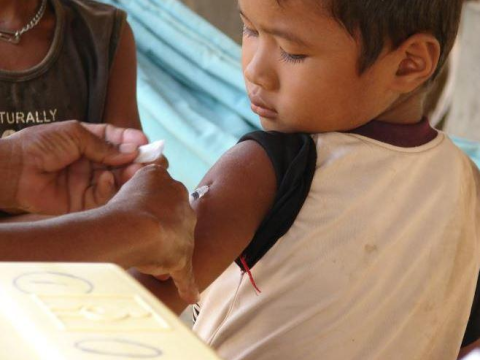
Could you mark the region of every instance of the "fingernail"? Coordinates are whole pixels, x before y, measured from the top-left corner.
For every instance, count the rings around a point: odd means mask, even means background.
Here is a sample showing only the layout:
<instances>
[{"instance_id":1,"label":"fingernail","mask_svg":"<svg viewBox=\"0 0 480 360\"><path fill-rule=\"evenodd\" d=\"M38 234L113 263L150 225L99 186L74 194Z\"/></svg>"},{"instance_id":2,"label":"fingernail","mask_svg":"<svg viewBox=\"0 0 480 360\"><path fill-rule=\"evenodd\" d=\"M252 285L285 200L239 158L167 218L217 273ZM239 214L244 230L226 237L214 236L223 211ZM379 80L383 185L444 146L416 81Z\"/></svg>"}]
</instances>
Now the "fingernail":
<instances>
[{"instance_id":1,"label":"fingernail","mask_svg":"<svg viewBox=\"0 0 480 360\"><path fill-rule=\"evenodd\" d=\"M114 190L116 184L115 183L115 179L112 173L112 176L109 178L108 183L109 186L111 191L115 191Z\"/></svg>"},{"instance_id":2,"label":"fingernail","mask_svg":"<svg viewBox=\"0 0 480 360\"><path fill-rule=\"evenodd\" d=\"M133 153L137 151L138 147L136 144L131 143L128 143L120 145L119 150L121 153L128 154Z\"/></svg>"}]
</instances>

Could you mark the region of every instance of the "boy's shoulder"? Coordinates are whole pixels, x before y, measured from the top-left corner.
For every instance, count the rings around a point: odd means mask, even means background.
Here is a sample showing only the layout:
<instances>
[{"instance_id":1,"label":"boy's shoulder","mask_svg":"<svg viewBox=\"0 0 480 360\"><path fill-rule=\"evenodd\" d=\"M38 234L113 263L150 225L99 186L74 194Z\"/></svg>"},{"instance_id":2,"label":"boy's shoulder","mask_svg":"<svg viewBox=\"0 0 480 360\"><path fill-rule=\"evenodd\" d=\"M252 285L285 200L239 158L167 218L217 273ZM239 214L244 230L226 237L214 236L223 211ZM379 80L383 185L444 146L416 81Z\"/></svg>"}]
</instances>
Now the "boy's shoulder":
<instances>
[{"instance_id":1,"label":"boy's shoulder","mask_svg":"<svg viewBox=\"0 0 480 360\"><path fill-rule=\"evenodd\" d=\"M238 266L246 271L257 263L291 227L302 207L307 197L316 171L317 153L316 143L309 134L256 131L242 137L238 142L252 141L260 145L266 154L275 172L277 186L275 200L256 232L253 238L236 262ZM242 159L247 162L253 159Z\"/></svg>"},{"instance_id":2,"label":"boy's shoulder","mask_svg":"<svg viewBox=\"0 0 480 360\"><path fill-rule=\"evenodd\" d=\"M300 133L285 133L273 131L256 131L243 136L239 141L239 143L246 141L253 141L259 144L267 154L275 170L278 183L284 178L286 171L300 162L306 167L315 167L317 153L316 149L316 145L311 135Z\"/></svg>"}]
</instances>

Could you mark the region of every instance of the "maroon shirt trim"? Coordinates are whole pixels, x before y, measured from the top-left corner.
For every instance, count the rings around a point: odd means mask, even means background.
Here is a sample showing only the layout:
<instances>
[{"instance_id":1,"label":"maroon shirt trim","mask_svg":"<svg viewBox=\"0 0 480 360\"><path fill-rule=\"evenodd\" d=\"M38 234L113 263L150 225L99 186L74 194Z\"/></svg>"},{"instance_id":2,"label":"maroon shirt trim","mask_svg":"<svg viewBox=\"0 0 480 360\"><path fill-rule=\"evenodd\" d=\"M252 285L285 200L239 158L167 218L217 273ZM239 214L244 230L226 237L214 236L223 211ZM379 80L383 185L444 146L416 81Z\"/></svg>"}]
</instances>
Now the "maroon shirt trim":
<instances>
[{"instance_id":1,"label":"maroon shirt trim","mask_svg":"<svg viewBox=\"0 0 480 360\"><path fill-rule=\"evenodd\" d=\"M425 116L420 122L413 124L393 124L374 120L358 128L346 132L360 135L385 143L395 146L407 148L418 147L426 144L435 139L438 135L438 131L431 127L427 118Z\"/></svg>"}]
</instances>

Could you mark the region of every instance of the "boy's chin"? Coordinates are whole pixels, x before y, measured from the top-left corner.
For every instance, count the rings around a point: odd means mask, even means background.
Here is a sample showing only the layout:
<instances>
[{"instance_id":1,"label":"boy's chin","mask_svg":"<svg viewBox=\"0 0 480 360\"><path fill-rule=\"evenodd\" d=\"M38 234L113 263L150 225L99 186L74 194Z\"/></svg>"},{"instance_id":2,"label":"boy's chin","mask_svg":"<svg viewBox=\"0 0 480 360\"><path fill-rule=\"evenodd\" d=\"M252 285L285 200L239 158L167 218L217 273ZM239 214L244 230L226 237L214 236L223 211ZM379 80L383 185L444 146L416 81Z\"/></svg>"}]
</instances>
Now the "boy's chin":
<instances>
[{"instance_id":1,"label":"boy's chin","mask_svg":"<svg viewBox=\"0 0 480 360\"><path fill-rule=\"evenodd\" d=\"M282 129L281 125L279 123L278 119L273 120L271 119L260 117L260 120L262 128L266 131L273 131L284 132Z\"/></svg>"},{"instance_id":2,"label":"boy's chin","mask_svg":"<svg viewBox=\"0 0 480 360\"><path fill-rule=\"evenodd\" d=\"M261 117L260 116L260 120L262 128L266 131L273 131L285 133L294 133L299 131L288 126L285 126L278 118L274 119L274 120Z\"/></svg>"},{"instance_id":3,"label":"boy's chin","mask_svg":"<svg viewBox=\"0 0 480 360\"><path fill-rule=\"evenodd\" d=\"M261 121L261 125L263 129L263 130L268 131L277 131L269 122L265 121L261 118L260 117Z\"/></svg>"}]
</instances>

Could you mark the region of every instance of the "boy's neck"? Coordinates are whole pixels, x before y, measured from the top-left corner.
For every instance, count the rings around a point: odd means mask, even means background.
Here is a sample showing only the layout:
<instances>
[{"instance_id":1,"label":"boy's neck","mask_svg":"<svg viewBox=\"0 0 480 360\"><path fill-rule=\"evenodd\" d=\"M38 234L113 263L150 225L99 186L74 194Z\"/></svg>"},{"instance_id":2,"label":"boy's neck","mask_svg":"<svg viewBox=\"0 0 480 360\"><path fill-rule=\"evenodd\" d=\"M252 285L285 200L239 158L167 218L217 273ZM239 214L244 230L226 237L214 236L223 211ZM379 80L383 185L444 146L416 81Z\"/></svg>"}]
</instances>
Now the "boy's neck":
<instances>
[{"instance_id":1,"label":"boy's neck","mask_svg":"<svg viewBox=\"0 0 480 360\"><path fill-rule=\"evenodd\" d=\"M424 116L424 103L426 95L426 91L419 91L400 98L381 114L374 119L378 121L396 124L412 124L420 122Z\"/></svg>"}]
</instances>

